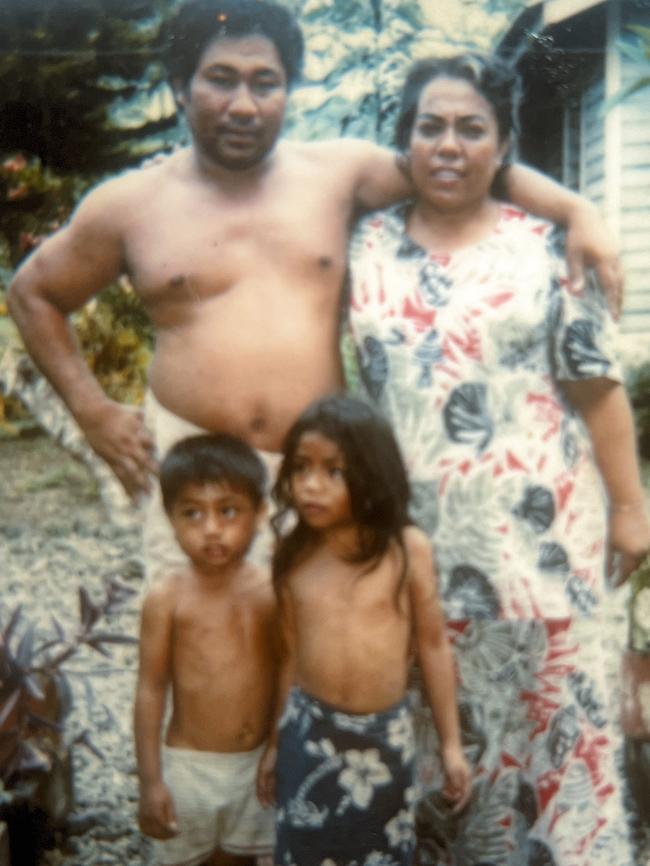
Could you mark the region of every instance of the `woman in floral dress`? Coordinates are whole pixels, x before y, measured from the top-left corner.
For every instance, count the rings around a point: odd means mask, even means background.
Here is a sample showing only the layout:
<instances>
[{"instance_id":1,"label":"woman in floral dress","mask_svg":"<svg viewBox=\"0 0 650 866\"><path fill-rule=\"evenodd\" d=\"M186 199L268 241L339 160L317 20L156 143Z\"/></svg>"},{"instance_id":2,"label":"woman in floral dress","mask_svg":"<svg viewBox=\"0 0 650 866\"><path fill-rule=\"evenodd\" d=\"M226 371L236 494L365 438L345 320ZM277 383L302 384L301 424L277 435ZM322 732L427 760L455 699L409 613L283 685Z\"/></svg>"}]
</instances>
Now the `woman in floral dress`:
<instances>
[{"instance_id":1,"label":"woman in floral dress","mask_svg":"<svg viewBox=\"0 0 650 866\"><path fill-rule=\"evenodd\" d=\"M441 591L456 653L465 744L476 771L472 803L462 815L455 815L433 789L423 797L417 819L421 862L482 866L633 866L622 802L603 666L601 604L603 599L607 533L626 575L648 547L650 537L637 465L632 418L612 349L614 329L598 290L571 291L564 273L563 245L552 226L491 198L490 189L510 146L513 75L497 62L470 55L416 65L405 86L397 134L418 193L417 200L365 218L356 233L351 252L350 324L365 389L393 423L409 467L414 493L413 517L431 536L440 573ZM421 776L426 787L437 775L433 729L423 709L420 714Z\"/></svg>"}]
</instances>

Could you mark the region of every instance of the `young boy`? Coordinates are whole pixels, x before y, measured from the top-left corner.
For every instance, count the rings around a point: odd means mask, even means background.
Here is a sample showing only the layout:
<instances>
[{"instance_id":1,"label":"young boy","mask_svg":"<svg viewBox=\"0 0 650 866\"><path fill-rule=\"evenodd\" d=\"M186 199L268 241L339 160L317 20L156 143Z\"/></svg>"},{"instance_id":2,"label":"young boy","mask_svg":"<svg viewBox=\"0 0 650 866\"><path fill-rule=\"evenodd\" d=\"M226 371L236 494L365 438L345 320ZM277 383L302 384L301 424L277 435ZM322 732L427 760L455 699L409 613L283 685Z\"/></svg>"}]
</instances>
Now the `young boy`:
<instances>
[{"instance_id":1,"label":"young boy","mask_svg":"<svg viewBox=\"0 0 650 866\"><path fill-rule=\"evenodd\" d=\"M167 453L159 472L164 506L178 541L191 564L152 586L144 601L141 620L140 663L135 704L135 740L140 788L139 827L156 841L158 863L179 866L253 864L257 855L270 853L273 846L273 813L259 804L255 791L255 775L260 754L268 733L275 680L274 599L269 577L244 559L264 510L263 500L266 477L264 465L248 445L228 435L196 435L180 441ZM171 685L172 713L161 749L161 732L167 689Z\"/></svg>"}]
</instances>

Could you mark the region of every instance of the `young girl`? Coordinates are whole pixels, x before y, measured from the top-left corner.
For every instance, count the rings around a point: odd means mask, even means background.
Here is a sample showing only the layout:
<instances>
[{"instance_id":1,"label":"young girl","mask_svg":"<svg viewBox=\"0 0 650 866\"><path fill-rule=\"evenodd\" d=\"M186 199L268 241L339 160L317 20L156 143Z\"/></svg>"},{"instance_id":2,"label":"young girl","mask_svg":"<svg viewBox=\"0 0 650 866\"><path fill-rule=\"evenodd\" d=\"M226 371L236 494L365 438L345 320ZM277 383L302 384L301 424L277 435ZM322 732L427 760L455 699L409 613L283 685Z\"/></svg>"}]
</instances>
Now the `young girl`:
<instances>
[{"instance_id":1,"label":"young girl","mask_svg":"<svg viewBox=\"0 0 650 866\"><path fill-rule=\"evenodd\" d=\"M282 527L287 514L295 512L298 520L288 534L281 535L273 564L273 576L281 611L285 651L277 704L282 717L260 763L258 785L259 798L267 805L275 798L277 813L275 864L382 866L412 863L414 847L414 747L412 721L406 695L411 649L415 649L440 741L445 777L444 795L460 810L470 795L470 773L461 749L453 662L438 601L430 543L421 531L408 524L409 487L403 462L389 425L364 403L345 397L330 397L309 406L289 432L274 495L279 507L275 528Z\"/></svg>"}]
</instances>

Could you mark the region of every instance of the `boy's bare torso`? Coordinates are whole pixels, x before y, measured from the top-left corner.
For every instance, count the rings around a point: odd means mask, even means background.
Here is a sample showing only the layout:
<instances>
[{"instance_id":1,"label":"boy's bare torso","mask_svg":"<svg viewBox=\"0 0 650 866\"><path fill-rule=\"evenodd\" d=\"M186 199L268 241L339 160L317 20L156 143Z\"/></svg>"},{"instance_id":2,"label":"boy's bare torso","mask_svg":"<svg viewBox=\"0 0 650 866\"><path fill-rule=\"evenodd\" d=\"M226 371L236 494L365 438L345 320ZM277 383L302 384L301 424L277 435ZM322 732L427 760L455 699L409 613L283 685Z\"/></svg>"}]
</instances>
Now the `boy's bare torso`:
<instances>
[{"instance_id":1,"label":"boy's bare torso","mask_svg":"<svg viewBox=\"0 0 650 866\"><path fill-rule=\"evenodd\" d=\"M267 737L275 678L275 606L271 584L267 576L245 563L241 572L228 587L209 587L190 573L174 576L167 586L171 606L169 666L172 685L173 709L166 735L166 744L175 747L218 752L242 752L252 750Z\"/></svg>"},{"instance_id":2,"label":"boy's bare torso","mask_svg":"<svg viewBox=\"0 0 650 866\"><path fill-rule=\"evenodd\" d=\"M320 146L280 144L267 174L248 183L242 174L230 190L225 182L209 185L194 172L192 151L181 151L159 166L121 178L119 220L123 263L156 328L157 342L149 380L156 397L170 410L205 429L231 432L266 450L278 450L289 425L310 400L340 388L342 379L337 350L337 313L345 266L347 237L354 206L354 185L340 164L333 165Z\"/></svg>"},{"instance_id":3,"label":"boy's bare torso","mask_svg":"<svg viewBox=\"0 0 650 866\"><path fill-rule=\"evenodd\" d=\"M398 601L396 595L400 572L400 559L396 553L387 554L378 566L365 573L368 564L344 563L324 546L293 572L289 579L288 592L296 646L296 682L309 693L340 709L360 713L378 711L392 706L403 697L407 683L411 630L407 584L401 589Z\"/></svg>"}]
</instances>

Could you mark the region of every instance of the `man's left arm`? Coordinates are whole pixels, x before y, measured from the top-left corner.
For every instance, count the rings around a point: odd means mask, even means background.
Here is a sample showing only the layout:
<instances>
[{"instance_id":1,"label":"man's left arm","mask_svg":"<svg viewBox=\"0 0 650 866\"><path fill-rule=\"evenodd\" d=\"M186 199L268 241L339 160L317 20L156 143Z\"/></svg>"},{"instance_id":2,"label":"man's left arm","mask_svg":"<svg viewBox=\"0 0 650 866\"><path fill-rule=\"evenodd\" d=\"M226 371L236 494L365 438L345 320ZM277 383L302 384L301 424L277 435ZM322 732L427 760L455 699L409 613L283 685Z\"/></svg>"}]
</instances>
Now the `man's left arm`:
<instances>
[{"instance_id":1,"label":"man's left arm","mask_svg":"<svg viewBox=\"0 0 650 866\"><path fill-rule=\"evenodd\" d=\"M508 198L518 206L536 215L567 227L566 252L569 279L575 290L580 289L584 283L586 267L594 267L614 317L619 315L623 297L623 277L616 244L610 230L595 205L582 196L570 190L543 174L527 166L516 164L507 168L504 174L505 187Z\"/></svg>"}]
</instances>

